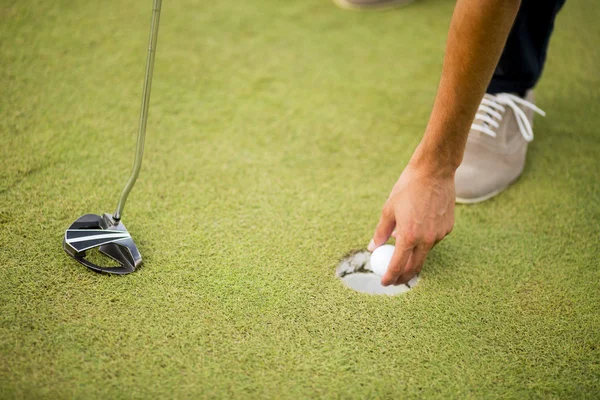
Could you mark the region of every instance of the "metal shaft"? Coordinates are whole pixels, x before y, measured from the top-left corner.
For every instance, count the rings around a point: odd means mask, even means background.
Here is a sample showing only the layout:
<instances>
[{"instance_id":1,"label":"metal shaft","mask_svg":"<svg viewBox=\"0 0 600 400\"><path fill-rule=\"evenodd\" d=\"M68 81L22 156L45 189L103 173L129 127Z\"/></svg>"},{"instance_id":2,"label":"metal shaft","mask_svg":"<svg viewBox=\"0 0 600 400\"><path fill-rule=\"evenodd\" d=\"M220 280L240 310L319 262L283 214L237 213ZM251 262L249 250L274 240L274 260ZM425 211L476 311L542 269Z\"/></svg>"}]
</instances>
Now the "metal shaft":
<instances>
[{"instance_id":1,"label":"metal shaft","mask_svg":"<svg viewBox=\"0 0 600 400\"><path fill-rule=\"evenodd\" d=\"M122 192L118 205L113 217L117 221L121 219L122 212L129 194L135 183L140 172L143 156L147 122L150 97L155 55L159 24L161 7L162 0L154 0L149 43L144 84L136 148L136 154L133 169L130 177L125 187Z\"/></svg>"}]
</instances>

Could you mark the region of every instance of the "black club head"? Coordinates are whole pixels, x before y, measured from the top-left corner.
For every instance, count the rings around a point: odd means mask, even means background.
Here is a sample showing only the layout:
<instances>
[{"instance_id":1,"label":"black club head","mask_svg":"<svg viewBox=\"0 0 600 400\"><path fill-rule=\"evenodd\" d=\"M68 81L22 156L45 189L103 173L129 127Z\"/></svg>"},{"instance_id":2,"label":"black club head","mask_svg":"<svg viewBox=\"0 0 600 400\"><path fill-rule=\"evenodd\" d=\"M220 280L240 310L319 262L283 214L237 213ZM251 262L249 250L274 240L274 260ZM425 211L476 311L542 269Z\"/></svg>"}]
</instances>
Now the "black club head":
<instances>
[{"instance_id":1,"label":"black club head","mask_svg":"<svg viewBox=\"0 0 600 400\"><path fill-rule=\"evenodd\" d=\"M122 275L132 273L141 265L142 259L136 245L124 225L119 221L115 221L110 214L97 215L93 214L86 214L79 218L66 230L63 243L64 250L77 261L92 270L98 272ZM95 264L86 258L87 251L97 247L100 252L119 263L119 267L104 267Z\"/></svg>"}]
</instances>

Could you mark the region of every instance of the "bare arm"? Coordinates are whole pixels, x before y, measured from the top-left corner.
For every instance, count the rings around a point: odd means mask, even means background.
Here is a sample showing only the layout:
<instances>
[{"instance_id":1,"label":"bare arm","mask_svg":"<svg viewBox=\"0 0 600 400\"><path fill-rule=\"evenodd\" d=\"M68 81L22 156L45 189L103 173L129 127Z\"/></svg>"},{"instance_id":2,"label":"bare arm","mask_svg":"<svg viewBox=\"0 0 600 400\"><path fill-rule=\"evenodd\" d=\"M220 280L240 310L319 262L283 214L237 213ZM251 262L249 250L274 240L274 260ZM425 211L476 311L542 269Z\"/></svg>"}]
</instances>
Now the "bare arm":
<instances>
[{"instance_id":1,"label":"bare arm","mask_svg":"<svg viewBox=\"0 0 600 400\"><path fill-rule=\"evenodd\" d=\"M427 157L434 156L437 161L455 170L461 162L467 135L478 106L490 81L517 13L521 0L458 0L453 15L449 31L441 79L430 120L421 147L421 155Z\"/></svg>"},{"instance_id":2,"label":"bare arm","mask_svg":"<svg viewBox=\"0 0 600 400\"><path fill-rule=\"evenodd\" d=\"M454 223L454 174L462 159L469 128L498 61L520 5L520 0L457 0L449 31L441 79L431 115L424 137L394 187L384 207L372 241L368 246L371 251L388 240L394 229L396 230L396 250L387 272L382 280L383 285L405 283L421 270L427 254L431 248L451 231Z\"/></svg>"}]
</instances>

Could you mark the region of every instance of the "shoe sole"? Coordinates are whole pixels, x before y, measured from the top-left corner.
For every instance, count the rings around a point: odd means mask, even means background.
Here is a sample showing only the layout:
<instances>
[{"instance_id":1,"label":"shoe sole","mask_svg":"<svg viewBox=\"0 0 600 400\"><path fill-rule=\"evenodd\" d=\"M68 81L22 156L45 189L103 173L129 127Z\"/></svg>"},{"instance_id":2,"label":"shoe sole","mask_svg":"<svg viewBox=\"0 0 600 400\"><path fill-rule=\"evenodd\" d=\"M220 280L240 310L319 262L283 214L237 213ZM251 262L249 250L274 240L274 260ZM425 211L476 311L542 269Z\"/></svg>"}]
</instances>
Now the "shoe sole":
<instances>
[{"instance_id":1,"label":"shoe sole","mask_svg":"<svg viewBox=\"0 0 600 400\"><path fill-rule=\"evenodd\" d=\"M458 204L473 204L482 202L488 200L493 197L494 197L507 189L521 178L522 171L514 180L510 182L505 186L498 189L494 191L477 198L466 198L456 197L454 201Z\"/></svg>"},{"instance_id":2,"label":"shoe sole","mask_svg":"<svg viewBox=\"0 0 600 400\"><path fill-rule=\"evenodd\" d=\"M456 197L454 201L458 204L473 204L482 202L490 199L494 197L507 189L512 185L519 179L521 175L520 175L505 186L498 189L483 196L475 198L466 198Z\"/></svg>"},{"instance_id":3,"label":"shoe sole","mask_svg":"<svg viewBox=\"0 0 600 400\"><path fill-rule=\"evenodd\" d=\"M333 2L341 8L349 10L359 11L374 10L385 10L399 7L411 4L415 0L399 0L391 1L387 3L379 5L357 5L352 3L347 0L333 0Z\"/></svg>"},{"instance_id":4,"label":"shoe sole","mask_svg":"<svg viewBox=\"0 0 600 400\"><path fill-rule=\"evenodd\" d=\"M493 192L487 194L483 196L475 198L466 198L456 197L455 202L458 204L473 204L482 202L488 200L493 197L494 197L502 192L507 189L510 185L505 187L504 187Z\"/></svg>"}]
</instances>

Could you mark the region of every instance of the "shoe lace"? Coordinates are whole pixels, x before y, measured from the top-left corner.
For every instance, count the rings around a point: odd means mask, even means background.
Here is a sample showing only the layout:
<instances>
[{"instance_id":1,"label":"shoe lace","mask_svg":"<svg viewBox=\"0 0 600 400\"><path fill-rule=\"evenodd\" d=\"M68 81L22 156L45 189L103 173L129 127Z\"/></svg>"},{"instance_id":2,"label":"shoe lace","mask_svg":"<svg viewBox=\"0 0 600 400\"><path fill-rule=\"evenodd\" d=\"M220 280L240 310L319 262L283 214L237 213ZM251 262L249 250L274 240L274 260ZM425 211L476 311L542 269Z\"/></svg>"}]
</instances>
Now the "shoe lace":
<instances>
[{"instance_id":1,"label":"shoe lace","mask_svg":"<svg viewBox=\"0 0 600 400\"><path fill-rule=\"evenodd\" d=\"M480 121L481 123L474 122L471 127L473 129L495 138L497 133L493 130L498 128L503 117L507 107L513 110L521 134L527 142L533 141L533 133L531 124L525 113L518 105L524 106L545 117L545 112L530 102L512 94L504 93L494 95L486 95L482 100L479 106L475 119Z\"/></svg>"}]
</instances>

